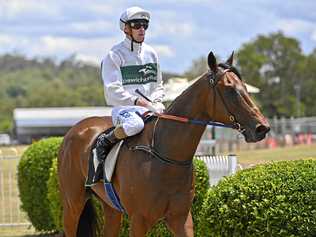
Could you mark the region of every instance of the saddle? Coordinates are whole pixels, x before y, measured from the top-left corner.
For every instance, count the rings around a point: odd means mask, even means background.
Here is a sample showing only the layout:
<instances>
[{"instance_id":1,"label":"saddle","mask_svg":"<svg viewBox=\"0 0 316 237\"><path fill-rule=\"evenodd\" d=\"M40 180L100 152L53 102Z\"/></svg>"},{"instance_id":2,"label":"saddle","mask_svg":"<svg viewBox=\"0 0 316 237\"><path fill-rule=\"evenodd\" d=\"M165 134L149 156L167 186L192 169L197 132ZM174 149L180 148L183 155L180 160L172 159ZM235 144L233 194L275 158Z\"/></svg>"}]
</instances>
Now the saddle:
<instances>
[{"instance_id":1,"label":"saddle","mask_svg":"<svg viewBox=\"0 0 316 237\"><path fill-rule=\"evenodd\" d=\"M90 187L98 183L98 182L109 183L111 182L111 178L114 172L117 157L119 153L121 146L128 137L120 141L108 150L103 150L105 154L106 159L99 158L96 150L96 146L99 140L102 139L103 135L108 134L116 127L111 127L98 135L98 136L95 140L91 149L89 160L88 175L86 180L85 187ZM148 123L150 121L155 117L153 113L149 112L151 113L146 113L142 115L138 114L144 121L144 123Z\"/></svg>"}]
</instances>

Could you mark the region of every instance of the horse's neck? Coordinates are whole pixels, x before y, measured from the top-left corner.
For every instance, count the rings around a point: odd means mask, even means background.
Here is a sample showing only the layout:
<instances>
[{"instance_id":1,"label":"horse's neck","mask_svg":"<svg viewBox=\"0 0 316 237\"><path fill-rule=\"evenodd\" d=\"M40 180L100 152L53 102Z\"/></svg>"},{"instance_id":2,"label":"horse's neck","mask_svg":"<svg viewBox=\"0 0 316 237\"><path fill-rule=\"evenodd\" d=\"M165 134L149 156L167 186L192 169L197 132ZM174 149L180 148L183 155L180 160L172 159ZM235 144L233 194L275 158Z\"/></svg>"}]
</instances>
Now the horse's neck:
<instances>
[{"instance_id":1,"label":"horse's neck","mask_svg":"<svg viewBox=\"0 0 316 237\"><path fill-rule=\"evenodd\" d=\"M163 155L175 160L187 160L192 158L196 150L202 135L205 129L205 126L188 124L189 123L181 123L168 120L160 119L157 124L157 128L155 134L155 148ZM206 112L206 106L209 105L209 96L206 90L210 90L206 78L202 78L194 84L177 98L168 109L166 113L179 116L204 120L209 120L208 116Z\"/></svg>"}]
</instances>

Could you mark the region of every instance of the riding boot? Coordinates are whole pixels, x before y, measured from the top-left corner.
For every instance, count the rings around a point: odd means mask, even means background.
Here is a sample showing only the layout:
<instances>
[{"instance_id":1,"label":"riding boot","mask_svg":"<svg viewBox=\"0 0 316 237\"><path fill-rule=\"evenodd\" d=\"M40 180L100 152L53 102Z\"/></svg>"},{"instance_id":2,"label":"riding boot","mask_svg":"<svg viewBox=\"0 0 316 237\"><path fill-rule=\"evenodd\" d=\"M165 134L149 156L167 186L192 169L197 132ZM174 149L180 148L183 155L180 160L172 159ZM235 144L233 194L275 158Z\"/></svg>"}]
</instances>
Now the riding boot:
<instances>
[{"instance_id":1,"label":"riding boot","mask_svg":"<svg viewBox=\"0 0 316 237\"><path fill-rule=\"evenodd\" d=\"M97 141L94 149L92 150L93 156L90 162L93 163L89 165L89 166L88 179L87 177L86 186L88 187L94 184L100 180L103 179L104 173L104 164L106 157L110 151L113 146L119 141L127 137L127 135L124 130L122 126L118 125L120 126L115 127L115 129L110 131L110 132L102 134L97 138Z\"/></svg>"},{"instance_id":2,"label":"riding boot","mask_svg":"<svg viewBox=\"0 0 316 237\"><path fill-rule=\"evenodd\" d=\"M105 160L112 147L119 141L122 140L115 136L115 134L114 130L113 130L108 133L102 134L98 139L95 148L93 152L94 156L94 160L96 158L97 160L93 162L98 165L94 168L96 168L96 172L93 181L94 183L98 181L103 178L103 169Z\"/></svg>"}]
</instances>

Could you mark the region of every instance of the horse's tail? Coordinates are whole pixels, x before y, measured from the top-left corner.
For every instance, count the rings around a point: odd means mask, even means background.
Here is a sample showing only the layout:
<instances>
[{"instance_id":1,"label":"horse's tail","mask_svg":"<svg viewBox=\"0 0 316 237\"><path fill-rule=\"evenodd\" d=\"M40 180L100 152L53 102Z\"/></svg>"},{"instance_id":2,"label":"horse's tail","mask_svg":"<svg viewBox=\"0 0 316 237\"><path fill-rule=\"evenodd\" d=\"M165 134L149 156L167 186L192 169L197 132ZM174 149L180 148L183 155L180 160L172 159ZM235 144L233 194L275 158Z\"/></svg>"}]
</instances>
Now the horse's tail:
<instances>
[{"instance_id":1,"label":"horse's tail","mask_svg":"<svg viewBox=\"0 0 316 237\"><path fill-rule=\"evenodd\" d=\"M77 237L96 237L97 220L96 213L94 206L93 205L91 197L90 199L88 199L82 212L80 218L77 231Z\"/></svg>"}]
</instances>

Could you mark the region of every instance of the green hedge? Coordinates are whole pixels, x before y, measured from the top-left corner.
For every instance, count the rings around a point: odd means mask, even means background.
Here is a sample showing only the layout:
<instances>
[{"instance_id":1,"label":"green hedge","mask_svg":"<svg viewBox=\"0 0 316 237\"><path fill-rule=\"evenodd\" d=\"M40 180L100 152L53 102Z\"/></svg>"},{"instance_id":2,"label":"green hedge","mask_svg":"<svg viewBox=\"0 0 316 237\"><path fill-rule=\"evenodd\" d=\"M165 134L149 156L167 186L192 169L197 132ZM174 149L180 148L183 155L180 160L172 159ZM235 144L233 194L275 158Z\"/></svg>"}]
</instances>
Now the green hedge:
<instances>
[{"instance_id":1,"label":"green hedge","mask_svg":"<svg viewBox=\"0 0 316 237\"><path fill-rule=\"evenodd\" d=\"M49 231L54 229L55 225L50 212L49 203L47 197L47 181L49 177L49 171L52 165L53 159L57 157L57 153L62 140L62 138L49 138L35 143L29 146L23 154L18 166L18 185L20 197L22 203L21 208L27 213L28 217L35 228L36 229L42 231Z\"/></svg>"},{"instance_id":2,"label":"green hedge","mask_svg":"<svg viewBox=\"0 0 316 237\"><path fill-rule=\"evenodd\" d=\"M49 178L47 184L48 191L47 194L47 198L49 202L49 206L50 212L51 213L54 224L54 229L57 231L62 231L63 229L62 210L62 206L60 198L61 198L60 195L58 183L57 168L57 158L55 158L52 163L52 167L50 169L50 173Z\"/></svg>"},{"instance_id":3,"label":"green hedge","mask_svg":"<svg viewBox=\"0 0 316 237\"><path fill-rule=\"evenodd\" d=\"M290 161L273 163L268 165L261 165L249 170L244 170L231 177L226 178L215 187L209 190L205 199L201 214L201 218L203 222L198 232L199 236L292 236L316 236L316 160L302 160L300 161Z\"/></svg>"}]
</instances>

